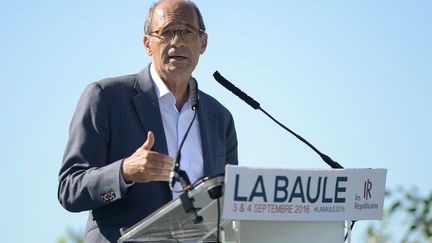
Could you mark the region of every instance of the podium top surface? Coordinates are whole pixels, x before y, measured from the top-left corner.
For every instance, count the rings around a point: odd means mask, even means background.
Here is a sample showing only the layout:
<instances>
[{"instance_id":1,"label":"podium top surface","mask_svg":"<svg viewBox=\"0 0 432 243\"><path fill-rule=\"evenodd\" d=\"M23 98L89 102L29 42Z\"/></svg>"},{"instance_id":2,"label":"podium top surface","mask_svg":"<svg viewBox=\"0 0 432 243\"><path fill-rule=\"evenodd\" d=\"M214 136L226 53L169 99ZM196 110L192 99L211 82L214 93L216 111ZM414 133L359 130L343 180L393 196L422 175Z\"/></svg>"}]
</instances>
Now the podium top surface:
<instances>
[{"instance_id":1,"label":"podium top surface","mask_svg":"<svg viewBox=\"0 0 432 243\"><path fill-rule=\"evenodd\" d=\"M131 241L138 242L177 242L187 240L196 240L213 231L217 226L217 218L218 214L217 207L217 201L210 198L208 190L216 186L223 186L224 176L219 176L213 178L205 179L188 192L188 197L193 199L193 204L196 209L197 214L203 217L203 222L196 224L194 223L195 215L193 212L186 213L180 197L168 203L155 212L125 231L117 242L127 242Z\"/></svg>"}]
</instances>

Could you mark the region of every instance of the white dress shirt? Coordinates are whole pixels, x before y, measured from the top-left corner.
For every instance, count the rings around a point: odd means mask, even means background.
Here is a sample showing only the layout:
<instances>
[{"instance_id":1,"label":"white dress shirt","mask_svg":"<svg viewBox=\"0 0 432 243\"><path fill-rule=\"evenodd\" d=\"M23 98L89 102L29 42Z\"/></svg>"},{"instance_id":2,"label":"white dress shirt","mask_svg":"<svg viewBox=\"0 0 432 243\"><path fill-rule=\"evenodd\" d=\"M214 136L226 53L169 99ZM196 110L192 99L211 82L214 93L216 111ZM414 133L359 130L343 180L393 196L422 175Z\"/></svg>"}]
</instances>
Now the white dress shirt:
<instances>
[{"instance_id":1,"label":"white dress shirt","mask_svg":"<svg viewBox=\"0 0 432 243\"><path fill-rule=\"evenodd\" d=\"M189 125L193 118L195 111L192 111L190 97L188 99L179 112L176 107L176 102L175 97L158 75L152 63L149 71L156 85L156 90L159 101L160 110L168 149L168 155L173 158L177 156L178 149ZM191 182L193 183L204 175L203 164L203 156L201 140L198 117L196 117L194 122L181 150L181 155L180 168L186 172ZM177 190L181 190L179 183L176 183L175 188ZM173 192L173 198L177 198L179 194Z\"/></svg>"}]
</instances>

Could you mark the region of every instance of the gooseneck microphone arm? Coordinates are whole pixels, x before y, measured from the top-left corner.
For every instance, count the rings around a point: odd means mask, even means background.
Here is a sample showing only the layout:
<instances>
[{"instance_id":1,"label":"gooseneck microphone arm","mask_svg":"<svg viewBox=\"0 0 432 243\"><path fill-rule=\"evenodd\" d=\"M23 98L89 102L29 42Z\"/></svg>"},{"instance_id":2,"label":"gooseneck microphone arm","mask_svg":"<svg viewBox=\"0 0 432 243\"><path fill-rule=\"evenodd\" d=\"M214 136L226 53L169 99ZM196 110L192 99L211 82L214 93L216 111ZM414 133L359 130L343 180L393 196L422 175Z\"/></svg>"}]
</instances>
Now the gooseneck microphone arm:
<instances>
[{"instance_id":1,"label":"gooseneck microphone arm","mask_svg":"<svg viewBox=\"0 0 432 243\"><path fill-rule=\"evenodd\" d=\"M197 81L192 77L189 82L189 95L190 97L192 110L194 110L194 115L192 120L189 125L181 142L176 156L173 169L170 175L170 181L169 183L171 190L175 192L174 186L177 181L181 184L183 190L186 191L190 188L191 183L187 174L185 171L180 169L181 153L182 148L186 139L195 120L196 119L197 111L199 107L198 92L198 88Z\"/></svg>"},{"instance_id":2,"label":"gooseneck microphone arm","mask_svg":"<svg viewBox=\"0 0 432 243\"><path fill-rule=\"evenodd\" d=\"M176 181L180 182L181 186L182 186L183 190L187 190L190 187L191 183L187 174L185 171L180 169L181 153L181 149L189 132L196 117L197 112L195 110L193 118L183 138L176 156L170 180L170 186L172 191L175 191L174 186Z\"/></svg>"},{"instance_id":3,"label":"gooseneck microphone arm","mask_svg":"<svg viewBox=\"0 0 432 243\"><path fill-rule=\"evenodd\" d=\"M321 157L323 161L327 164L332 168L337 169L342 169L343 167L338 163L333 160L325 154L321 152L306 140L302 137L291 130L273 117L263 109L261 108L260 103L255 100L242 91L226 79L217 71L213 75L216 81L218 82L227 89L244 101L256 110L260 110L261 111L272 120L284 129L293 135L307 145Z\"/></svg>"},{"instance_id":4,"label":"gooseneck microphone arm","mask_svg":"<svg viewBox=\"0 0 432 243\"><path fill-rule=\"evenodd\" d=\"M302 137L291 130L287 127L281 123L260 107L261 108L257 108L260 110L271 119L280 126L289 132L307 145L319 155L325 163L326 162L331 168L338 169L343 169L343 168L340 164L333 160L327 155L321 152L315 147Z\"/></svg>"}]
</instances>

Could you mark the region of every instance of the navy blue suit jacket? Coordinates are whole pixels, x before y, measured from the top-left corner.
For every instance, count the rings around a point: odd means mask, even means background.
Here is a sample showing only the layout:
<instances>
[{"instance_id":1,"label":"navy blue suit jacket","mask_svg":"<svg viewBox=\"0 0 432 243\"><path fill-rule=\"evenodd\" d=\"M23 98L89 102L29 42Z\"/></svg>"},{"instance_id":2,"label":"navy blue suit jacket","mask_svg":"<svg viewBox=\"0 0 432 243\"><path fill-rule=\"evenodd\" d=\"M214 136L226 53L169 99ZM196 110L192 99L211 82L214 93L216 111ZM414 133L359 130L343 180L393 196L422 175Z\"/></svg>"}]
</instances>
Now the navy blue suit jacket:
<instances>
[{"instance_id":1,"label":"navy blue suit jacket","mask_svg":"<svg viewBox=\"0 0 432 243\"><path fill-rule=\"evenodd\" d=\"M164 130L154 83L150 76L149 65L144 70L137 74L107 79L89 85L84 92L81 97L71 123L69 138L59 175L58 198L63 207L72 212L90 211L86 229L85 242L115 242L120 236L119 229L130 227L153 212L157 210L173 198L167 182L159 182L137 183L126 189L120 186L120 169L123 159L129 156L145 142L149 130L155 133L155 142L153 150L164 154L168 154ZM223 173L225 164L238 164L237 149L237 139L233 119L229 111L213 98L200 91L199 93L200 107L198 113L204 161L204 175L209 176Z\"/></svg>"}]
</instances>

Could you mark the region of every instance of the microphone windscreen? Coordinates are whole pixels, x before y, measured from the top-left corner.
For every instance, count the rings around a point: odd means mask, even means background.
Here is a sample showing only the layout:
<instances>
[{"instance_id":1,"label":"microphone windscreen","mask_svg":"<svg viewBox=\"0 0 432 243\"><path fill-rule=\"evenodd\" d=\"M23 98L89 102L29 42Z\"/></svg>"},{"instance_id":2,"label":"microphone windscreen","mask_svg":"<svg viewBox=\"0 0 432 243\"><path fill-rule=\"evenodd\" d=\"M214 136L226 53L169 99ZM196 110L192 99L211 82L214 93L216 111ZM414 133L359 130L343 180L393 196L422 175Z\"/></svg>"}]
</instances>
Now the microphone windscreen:
<instances>
[{"instance_id":1,"label":"microphone windscreen","mask_svg":"<svg viewBox=\"0 0 432 243\"><path fill-rule=\"evenodd\" d=\"M248 104L253 108L255 109L255 110L260 108L260 104L255 100L242 91L226 79L217 71L213 74L213 75L216 81L218 81L220 84L233 93Z\"/></svg>"},{"instance_id":2,"label":"microphone windscreen","mask_svg":"<svg viewBox=\"0 0 432 243\"><path fill-rule=\"evenodd\" d=\"M199 108L198 91L198 85L196 79L192 77L189 82L189 89L191 101L191 105L193 110L197 110Z\"/></svg>"}]
</instances>

